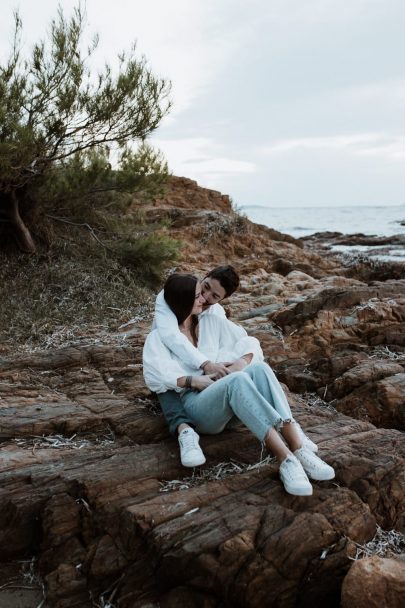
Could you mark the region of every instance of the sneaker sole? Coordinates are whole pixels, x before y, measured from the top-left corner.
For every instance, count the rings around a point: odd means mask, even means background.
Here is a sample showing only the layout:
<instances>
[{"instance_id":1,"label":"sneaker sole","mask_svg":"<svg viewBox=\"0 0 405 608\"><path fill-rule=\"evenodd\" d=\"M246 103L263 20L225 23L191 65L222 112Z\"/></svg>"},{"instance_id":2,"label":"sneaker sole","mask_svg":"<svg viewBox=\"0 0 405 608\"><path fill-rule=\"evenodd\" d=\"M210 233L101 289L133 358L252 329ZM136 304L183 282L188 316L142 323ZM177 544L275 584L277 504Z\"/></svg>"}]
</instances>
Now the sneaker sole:
<instances>
[{"instance_id":1,"label":"sneaker sole","mask_svg":"<svg viewBox=\"0 0 405 608\"><path fill-rule=\"evenodd\" d=\"M308 477L314 481L327 481L331 480L335 478L335 472L323 475L324 476L318 476L316 477L312 475L304 468L305 471Z\"/></svg>"},{"instance_id":2,"label":"sneaker sole","mask_svg":"<svg viewBox=\"0 0 405 608\"><path fill-rule=\"evenodd\" d=\"M187 463L183 461L181 461L181 464L185 467L189 468L193 468L197 466L200 466L206 463L206 459L204 458L198 461L194 461L191 463Z\"/></svg>"}]
</instances>

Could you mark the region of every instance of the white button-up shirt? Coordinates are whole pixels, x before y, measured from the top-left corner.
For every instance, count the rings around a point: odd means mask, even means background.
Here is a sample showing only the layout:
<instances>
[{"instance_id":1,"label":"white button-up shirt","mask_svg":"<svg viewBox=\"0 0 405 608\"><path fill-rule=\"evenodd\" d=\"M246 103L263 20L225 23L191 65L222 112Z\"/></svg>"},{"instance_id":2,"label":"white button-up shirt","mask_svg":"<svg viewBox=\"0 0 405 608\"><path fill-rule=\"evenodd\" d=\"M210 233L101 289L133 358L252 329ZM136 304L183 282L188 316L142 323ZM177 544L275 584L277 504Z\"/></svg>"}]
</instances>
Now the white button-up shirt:
<instances>
[{"instance_id":1,"label":"white button-up shirt","mask_svg":"<svg viewBox=\"0 0 405 608\"><path fill-rule=\"evenodd\" d=\"M210 359L206 352L200 347L196 348L179 329L177 318L164 299L163 289L157 296L155 304L155 316L153 322L152 329L158 329L160 337L163 343L182 360L197 368ZM225 311L221 305L217 303L208 308L199 315L200 320L204 316L214 315L226 319Z\"/></svg>"},{"instance_id":2,"label":"white button-up shirt","mask_svg":"<svg viewBox=\"0 0 405 608\"><path fill-rule=\"evenodd\" d=\"M208 360L216 362L232 362L247 354L253 354L252 362L263 361L263 353L259 342L256 338L249 336L243 328L231 322L223 314L222 318L215 314L202 313L199 317L198 351L203 352L204 356L201 362ZM186 360L164 344L158 329L154 329L147 337L143 351L143 371L145 383L152 392L161 393L173 389L179 392L184 390L177 386L177 379L186 376L202 375L203 371L197 363ZM194 348L190 341L179 331L176 319L177 333L183 338Z\"/></svg>"}]
</instances>

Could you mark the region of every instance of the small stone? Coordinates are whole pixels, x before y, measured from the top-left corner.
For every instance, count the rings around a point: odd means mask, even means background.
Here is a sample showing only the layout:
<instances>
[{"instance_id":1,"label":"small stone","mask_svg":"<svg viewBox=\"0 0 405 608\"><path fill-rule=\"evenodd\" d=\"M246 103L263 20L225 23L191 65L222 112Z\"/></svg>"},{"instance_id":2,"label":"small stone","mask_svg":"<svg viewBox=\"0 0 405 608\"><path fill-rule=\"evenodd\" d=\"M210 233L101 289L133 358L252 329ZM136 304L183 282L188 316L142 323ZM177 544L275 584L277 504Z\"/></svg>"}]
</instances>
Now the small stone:
<instances>
[{"instance_id":1,"label":"small stone","mask_svg":"<svg viewBox=\"0 0 405 608\"><path fill-rule=\"evenodd\" d=\"M342 608L403 608L405 595L405 560L400 558L384 558L373 556L354 562L344 580L342 590Z\"/></svg>"}]
</instances>

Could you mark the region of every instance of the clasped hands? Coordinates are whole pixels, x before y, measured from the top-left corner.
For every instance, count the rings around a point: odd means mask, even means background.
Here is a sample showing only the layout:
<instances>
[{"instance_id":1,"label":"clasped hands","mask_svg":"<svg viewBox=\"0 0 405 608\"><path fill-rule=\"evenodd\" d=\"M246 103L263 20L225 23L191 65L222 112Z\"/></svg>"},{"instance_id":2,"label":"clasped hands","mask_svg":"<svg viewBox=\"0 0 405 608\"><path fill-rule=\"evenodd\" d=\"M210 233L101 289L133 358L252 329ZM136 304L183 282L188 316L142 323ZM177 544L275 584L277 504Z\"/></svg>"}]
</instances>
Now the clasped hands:
<instances>
[{"instance_id":1,"label":"clasped hands","mask_svg":"<svg viewBox=\"0 0 405 608\"><path fill-rule=\"evenodd\" d=\"M234 372L241 371L248 365L249 365L253 357L251 352L232 362L216 362L206 361L201 367L204 373L203 375L186 377L185 376L178 379L178 385L182 388L190 388L193 390L200 392L211 385L217 380L226 376ZM186 385L189 378L190 384Z\"/></svg>"},{"instance_id":2,"label":"clasped hands","mask_svg":"<svg viewBox=\"0 0 405 608\"><path fill-rule=\"evenodd\" d=\"M212 376L214 380L219 379L229 374L234 372L241 371L250 363L253 356L252 354L247 354L242 357L232 362L215 362L207 361L203 366L204 375L208 375Z\"/></svg>"},{"instance_id":3,"label":"clasped hands","mask_svg":"<svg viewBox=\"0 0 405 608\"><path fill-rule=\"evenodd\" d=\"M200 376L192 376L192 389L200 392L212 384L217 380L226 376L234 372L241 371L250 363L253 357L253 354L248 354L232 362L219 362L217 363L209 361L205 362L202 367L204 374Z\"/></svg>"}]
</instances>

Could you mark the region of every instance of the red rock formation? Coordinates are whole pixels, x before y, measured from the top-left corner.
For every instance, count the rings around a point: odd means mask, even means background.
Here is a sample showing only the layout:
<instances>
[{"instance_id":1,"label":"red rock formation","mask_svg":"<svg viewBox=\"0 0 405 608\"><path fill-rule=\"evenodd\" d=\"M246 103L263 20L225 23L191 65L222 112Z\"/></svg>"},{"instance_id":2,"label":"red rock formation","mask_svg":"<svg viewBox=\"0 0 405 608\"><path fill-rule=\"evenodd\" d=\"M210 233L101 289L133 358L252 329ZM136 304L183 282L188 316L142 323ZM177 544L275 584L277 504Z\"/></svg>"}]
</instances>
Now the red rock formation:
<instances>
[{"instance_id":1,"label":"red rock formation","mask_svg":"<svg viewBox=\"0 0 405 608\"><path fill-rule=\"evenodd\" d=\"M283 491L274 462L251 468L261 457L261 448L248 431L238 426L218 436L201 438L208 460L199 479L180 466L177 442L170 437L157 405L144 386L141 375L141 349L150 321L136 323L136 330L125 336L110 336L106 344L81 346L73 344L63 349L0 359L0 437L3 445L0 466L0 548L2 561L32 553L37 554L48 591L48 603L55 608L85 608L101 597L122 608L161 606L165 608L238 606L247 607L339 606L342 582L353 561L353 542L363 543L373 537L377 523L384 528L405 529L404 463L405 441L403 432L382 426L403 428L405 350L403 340L405 282L398 280L368 284L350 276L336 258L323 257L300 242L240 218L232 212L228 197L202 189L189 179L173 178L167 196L144 211L151 221L168 216L173 222L170 232L185 243L178 269L203 273L216 264L231 262L241 271L241 289L225 303L228 314L261 340L266 357L293 393L288 393L299 421L320 447L321 455L337 469L334 482L316 484L312 498L291 497ZM229 473L218 479L219 463L233 462Z\"/></svg>"},{"instance_id":2,"label":"red rock formation","mask_svg":"<svg viewBox=\"0 0 405 608\"><path fill-rule=\"evenodd\" d=\"M403 608L405 593L405 560L400 558L383 558L373 556L355 562L344 580L342 591L342 608L380 608L384 606L391 608Z\"/></svg>"}]
</instances>

